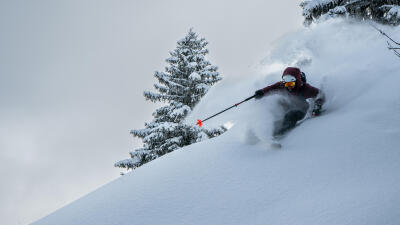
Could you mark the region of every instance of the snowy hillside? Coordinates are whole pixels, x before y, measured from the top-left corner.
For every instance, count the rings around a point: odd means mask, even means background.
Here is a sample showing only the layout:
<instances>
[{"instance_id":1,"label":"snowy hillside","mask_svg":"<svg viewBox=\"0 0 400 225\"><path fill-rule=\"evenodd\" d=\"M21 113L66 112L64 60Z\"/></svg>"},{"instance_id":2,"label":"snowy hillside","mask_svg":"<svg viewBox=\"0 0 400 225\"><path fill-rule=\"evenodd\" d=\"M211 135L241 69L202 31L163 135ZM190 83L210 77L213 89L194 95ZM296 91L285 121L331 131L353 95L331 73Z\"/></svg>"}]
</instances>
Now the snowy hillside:
<instances>
[{"instance_id":1,"label":"snowy hillside","mask_svg":"<svg viewBox=\"0 0 400 225\"><path fill-rule=\"evenodd\" d=\"M400 225L400 72L400 59L387 49L384 37L368 25L347 24L340 20L333 20L289 34L276 43L263 61L258 74L244 76L239 80L226 79L215 86L195 109L188 121L206 117L251 95L258 89L278 80L284 67L289 65L300 66L308 75L308 82L324 89L327 97L326 112L319 117L305 121L282 140L283 148L279 150L268 149L268 144L273 116L278 113L274 108L276 96L248 102L205 123L206 127L229 122L235 125L222 136L189 146L161 157L106 185L86 196L38 221L33 225L114 225L151 224L266 224L283 225L376 224ZM383 27L394 38L400 41L400 29Z\"/></svg>"}]
</instances>

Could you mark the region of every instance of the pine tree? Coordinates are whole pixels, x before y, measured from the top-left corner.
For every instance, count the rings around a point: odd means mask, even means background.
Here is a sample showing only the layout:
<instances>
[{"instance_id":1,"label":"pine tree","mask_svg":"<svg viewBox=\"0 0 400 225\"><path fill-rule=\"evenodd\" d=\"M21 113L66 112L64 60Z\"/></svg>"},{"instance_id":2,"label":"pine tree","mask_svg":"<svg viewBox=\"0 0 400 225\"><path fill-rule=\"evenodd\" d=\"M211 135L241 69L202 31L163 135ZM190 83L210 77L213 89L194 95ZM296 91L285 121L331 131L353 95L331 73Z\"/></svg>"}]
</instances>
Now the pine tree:
<instances>
[{"instance_id":1,"label":"pine tree","mask_svg":"<svg viewBox=\"0 0 400 225\"><path fill-rule=\"evenodd\" d=\"M208 53L208 49L206 47L208 43L204 38L199 38L197 34L191 29L183 39L178 41L176 49L170 52L170 56L166 61L168 65L163 72L155 71L154 77L159 81L154 85L156 92L144 91L144 98L153 102L164 102L168 104L156 110L153 114L154 118L152 122L145 124L145 128L130 131L134 136L142 139L143 147L130 152L130 158L117 162L114 166L130 169L134 169L165 154L180 148L208 138L216 137L226 131L225 127L216 128L209 130L192 125L185 124L184 119L207 92L212 85L221 80L221 76L217 71L217 67L212 65L205 57Z\"/></svg>"},{"instance_id":2,"label":"pine tree","mask_svg":"<svg viewBox=\"0 0 400 225\"><path fill-rule=\"evenodd\" d=\"M328 17L347 16L356 18L364 20L373 20L383 24L400 25L400 0L303 0L300 4L303 10L303 15L305 18L304 24L307 25L311 24L312 22L321 17Z\"/></svg>"}]
</instances>

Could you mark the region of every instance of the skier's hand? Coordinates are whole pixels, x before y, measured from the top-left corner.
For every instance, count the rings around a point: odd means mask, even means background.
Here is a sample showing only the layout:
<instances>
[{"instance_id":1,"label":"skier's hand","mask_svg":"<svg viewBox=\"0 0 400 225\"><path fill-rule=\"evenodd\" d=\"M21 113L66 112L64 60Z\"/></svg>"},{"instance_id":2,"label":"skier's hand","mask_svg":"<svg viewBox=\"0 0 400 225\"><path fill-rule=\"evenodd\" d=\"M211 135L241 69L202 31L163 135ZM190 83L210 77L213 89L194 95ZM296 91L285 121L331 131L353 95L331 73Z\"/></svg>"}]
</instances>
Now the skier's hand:
<instances>
[{"instance_id":1,"label":"skier's hand","mask_svg":"<svg viewBox=\"0 0 400 225\"><path fill-rule=\"evenodd\" d=\"M322 106L323 102L324 102L323 98L319 98L315 100L312 113L312 117L315 117L320 115L321 114Z\"/></svg>"},{"instance_id":2,"label":"skier's hand","mask_svg":"<svg viewBox=\"0 0 400 225\"><path fill-rule=\"evenodd\" d=\"M262 89L258 90L255 92L255 98L258 99L262 98L264 94L264 91L263 93Z\"/></svg>"},{"instance_id":3,"label":"skier's hand","mask_svg":"<svg viewBox=\"0 0 400 225\"><path fill-rule=\"evenodd\" d=\"M321 105L316 105L313 110L312 113L312 117L315 117L320 115L321 113L321 107L322 109Z\"/></svg>"}]
</instances>

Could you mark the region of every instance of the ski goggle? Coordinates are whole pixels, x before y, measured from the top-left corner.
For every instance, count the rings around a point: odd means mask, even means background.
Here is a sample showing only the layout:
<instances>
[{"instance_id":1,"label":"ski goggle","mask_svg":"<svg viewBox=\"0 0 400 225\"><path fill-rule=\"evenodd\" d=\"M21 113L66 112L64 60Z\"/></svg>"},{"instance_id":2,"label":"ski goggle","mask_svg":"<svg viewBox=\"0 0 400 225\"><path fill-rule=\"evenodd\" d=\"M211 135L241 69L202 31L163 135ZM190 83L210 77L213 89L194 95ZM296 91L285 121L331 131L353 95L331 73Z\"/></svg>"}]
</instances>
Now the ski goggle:
<instances>
[{"instance_id":1,"label":"ski goggle","mask_svg":"<svg viewBox=\"0 0 400 225\"><path fill-rule=\"evenodd\" d=\"M285 82L284 85L286 87L294 87L295 86L295 82L293 81L291 82Z\"/></svg>"},{"instance_id":2,"label":"ski goggle","mask_svg":"<svg viewBox=\"0 0 400 225\"><path fill-rule=\"evenodd\" d=\"M283 82L286 82L284 83L289 82L295 82L296 80L297 79L293 76L288 74L286 76L285 74L282 78Z\"/></svg>"},{"instance_id":3,"label":"ski goggle","mask_svg":"<svg viewBox=\"0 0 400 225\"><path fill-rule=\"evenodd\" d=\"M293 76L289 74L285 75L282 78L283 82L285 87L294 87L295 85L296 78Z\"/></svg>"}]
</instances>

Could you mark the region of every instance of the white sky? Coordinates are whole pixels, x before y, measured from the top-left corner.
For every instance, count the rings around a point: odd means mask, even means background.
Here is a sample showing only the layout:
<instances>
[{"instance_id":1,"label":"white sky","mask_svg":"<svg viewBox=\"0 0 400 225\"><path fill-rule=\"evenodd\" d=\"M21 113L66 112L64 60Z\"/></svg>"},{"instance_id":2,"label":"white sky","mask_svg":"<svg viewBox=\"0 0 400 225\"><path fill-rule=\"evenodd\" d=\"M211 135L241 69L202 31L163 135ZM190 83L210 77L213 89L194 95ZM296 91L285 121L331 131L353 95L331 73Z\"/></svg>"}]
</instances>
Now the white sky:
<instances>
[{"instance_id":1,"label":"white sky","mask_svg":"<svg viewBox=\"0 0 400 225\"><path fill-rule=\"evenodd\" d=\"M283 34L301 26L302 20L299 2L294 0L270 1L260 0L235 2L206 0L200 1L176 0L170 1L84 0L61 1L43 0L32 1L4 0L0 2L0 158L0 212L1 224L18 225L27 224L40 218L119 176L120 169L113 168L114 162L129 157L128 152L139 146L139 142L130 136L129 129L142 128L144 122L151 120L151 113L157 106L144 100L142 92L151 89L154 82L153 72L164 68L168 52L174 49L177 40L183 37L191 27L209 42L209 60L219 67L219 72L227 79L231 77L246 77L268 49L268 45Z\"/></svg>"}]
</instances>

